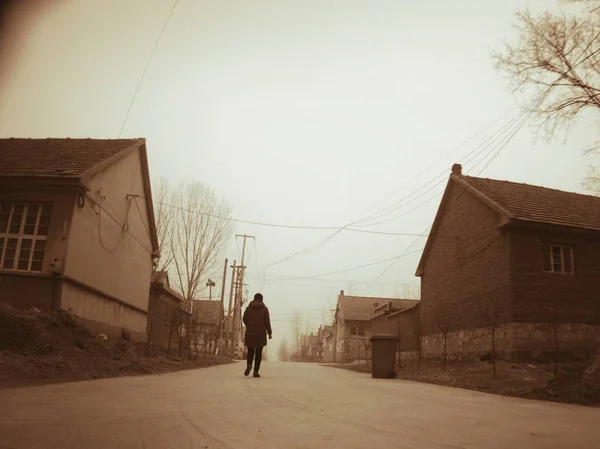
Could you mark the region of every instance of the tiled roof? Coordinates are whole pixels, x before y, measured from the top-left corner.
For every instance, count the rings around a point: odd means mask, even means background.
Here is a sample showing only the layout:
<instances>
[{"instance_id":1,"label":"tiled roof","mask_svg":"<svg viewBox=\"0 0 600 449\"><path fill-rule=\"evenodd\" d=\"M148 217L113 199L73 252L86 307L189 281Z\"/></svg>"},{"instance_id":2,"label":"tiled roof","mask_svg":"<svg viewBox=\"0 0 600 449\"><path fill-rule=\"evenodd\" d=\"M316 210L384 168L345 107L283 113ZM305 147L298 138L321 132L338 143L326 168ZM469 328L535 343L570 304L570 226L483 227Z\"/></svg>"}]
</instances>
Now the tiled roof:
<instances>
[{"instance_id":1,"label":"tiled roof","mask_svg":"<svg viewBox=\"0 0 600 449\"><path fill-rule=\"evenodd\" d=\"M595 230L600 230L600 197L573 193L536 186L505 181L465 176L460 176L456 178L466 183L484 195L509 213L512 219L551 224L576 228L581 228Z\"/></svg>"},{"instance_id":2,"label":"tiled roof","mask_svg":"<svg viewBox=\"0 0 600 449\"><path fill-rule=\"evenodd\" d=\"M392 307L399 309L405 308L413 305L415 301L406 299L385 298L371 297L358 297L354 296L340 295L338 299L344 320L363 321L367 321L373 319L373 312L376 305L381 306L388 302L392 302Z\"/></svg>"},{"instance_id":3,"label":"tiled roof","mask_svg":"<svg viewBox=\"0 0 600 449\"><path fill-rule=\"evenodd\" d=\"M55 138L39 139L11 138L7 139L0 139L0 176L40 176L60 178L78 178L88 170L136 144L142 143L145 139L122 139L116 140L94 139L59 139Z\"/></svg>"},{"instance_id":4,"label":"tiled roof","mask_svg":"<svg viewBox=\"0 0 600 449\"><path fill-rule=\"evenodd\" d=\"M219 301L195 300L193 303L193 308L195 317L197 317L200 323L218 325L218 320L221 302Z\"/></svg>"}]
</instances>

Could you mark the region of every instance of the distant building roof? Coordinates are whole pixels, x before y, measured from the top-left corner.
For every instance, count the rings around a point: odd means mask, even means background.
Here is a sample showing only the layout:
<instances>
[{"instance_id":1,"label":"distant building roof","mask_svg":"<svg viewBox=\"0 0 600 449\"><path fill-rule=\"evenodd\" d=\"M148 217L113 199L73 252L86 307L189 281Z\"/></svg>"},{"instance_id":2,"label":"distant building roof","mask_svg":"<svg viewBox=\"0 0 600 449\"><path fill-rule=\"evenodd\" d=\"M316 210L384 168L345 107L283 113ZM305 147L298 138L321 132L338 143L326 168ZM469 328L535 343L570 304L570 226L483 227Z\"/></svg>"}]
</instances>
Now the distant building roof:
<instances>
[{"instance_id":1,"label":"distant building roof","mask_svg":"<svg viewBox=\"0 0 600 449\"><path fill-rule=\"evenodd\" d=\"M339 295L338 298L338 307L341 309L344 320L355 321L368 321L372 319L374 310L376 308L390 302L392 303L392 308L400 309L409 307L414 305L415 300L391 298L371 297L359 297L355 296Z\"/></svg>"}]
</instances>

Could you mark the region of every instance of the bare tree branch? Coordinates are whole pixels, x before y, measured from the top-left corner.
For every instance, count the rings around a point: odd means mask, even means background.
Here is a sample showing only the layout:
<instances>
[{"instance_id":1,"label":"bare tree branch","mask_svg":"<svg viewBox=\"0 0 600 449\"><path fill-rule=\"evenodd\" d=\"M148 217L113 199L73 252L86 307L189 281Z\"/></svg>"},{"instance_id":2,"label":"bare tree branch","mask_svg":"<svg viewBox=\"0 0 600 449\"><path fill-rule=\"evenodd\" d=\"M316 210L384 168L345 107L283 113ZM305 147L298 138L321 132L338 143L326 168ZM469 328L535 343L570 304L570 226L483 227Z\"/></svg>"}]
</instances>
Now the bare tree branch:
<instances>
[{"instance_id":1,"label":"bare tree branch","mask_svg":"<svg viewBox=\"0 0 600 449\"><path fill-rule=\"evenodd\" d=\"M582 4L587 11L583 12L572 11L571 15L564 15L545 13L534 15L527 11L517 13L520 40L515 44L506 44L503 52L492 53L495 67L509 76L512 80L514 90L532 89L535 99L527 109L539 118L538 130L545 130L547 139L551 137L560 129L567 129L586 110L600 112L600 0L563 0L563 3ZM593 144L589 151L600 149L600 141Z\"/></svg>"},{"instance_id":2,"label":"bare tree branch","mask_svg":"<svg viewBox=\"0 0 600 449\"><path fill-rule=\"evenodd\" d=\"M228 240L233 231L230 217L230 208L225 200L219 200L213 190L199 182L181 183L177 189L172 190L167 184L163 184L163 193L160 197L158 208L164 212L159 215L162 220L159 237L162 249L161 262L174 276L176 288L188 302L194 299L205 286L206 279L211 276L219 263Z\"/></svg>"}]
</instances>

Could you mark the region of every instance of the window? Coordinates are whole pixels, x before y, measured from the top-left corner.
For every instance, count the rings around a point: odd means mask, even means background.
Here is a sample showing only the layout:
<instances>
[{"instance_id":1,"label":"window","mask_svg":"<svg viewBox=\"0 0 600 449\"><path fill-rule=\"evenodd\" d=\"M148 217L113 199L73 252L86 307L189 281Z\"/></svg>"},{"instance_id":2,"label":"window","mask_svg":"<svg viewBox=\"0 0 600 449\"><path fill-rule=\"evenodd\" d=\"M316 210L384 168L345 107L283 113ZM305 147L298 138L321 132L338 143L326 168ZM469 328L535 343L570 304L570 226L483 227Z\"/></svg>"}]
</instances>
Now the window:
<instances>
[{"instance_id":1,"label":"window","mask_svg":"<svg viewBox=\"0 0 600 449\"><path fill-rule=\"evenodd\" d=\"M543 244L543 270L547 272L567 274L574 274L573 263L573 248L565 245L549 244Z\"/></svg>"},{"instance_id":2,"label":"window","mask_svg":"<svg viewBox=\"0 0 600 449\"><path fill-rule=\"evenodd\" d=\"M51 206L47 204L24 204L0 203L0 269L22 271L41 272L45 252L51 212Z\"/></svg>"},{"instance_id":3,"label":"window","mask_svg":"<svg viewBox=\"0 0 600 449\"><path fill-rule=\"evenodd\" d=\"M365 328L361 326L352 326L350 329L350 335L353 336L364 336L365 334Z\"/></svg>"}]
</instances>

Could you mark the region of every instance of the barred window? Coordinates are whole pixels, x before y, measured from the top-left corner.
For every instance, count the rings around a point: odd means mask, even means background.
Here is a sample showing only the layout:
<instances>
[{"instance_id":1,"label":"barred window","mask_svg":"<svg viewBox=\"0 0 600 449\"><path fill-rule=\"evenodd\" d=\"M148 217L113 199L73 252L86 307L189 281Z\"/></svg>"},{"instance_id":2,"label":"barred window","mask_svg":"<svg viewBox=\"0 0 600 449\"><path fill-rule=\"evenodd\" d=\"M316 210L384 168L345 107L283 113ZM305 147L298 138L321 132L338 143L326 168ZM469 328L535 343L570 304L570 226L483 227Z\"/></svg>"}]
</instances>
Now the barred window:
<instances>
[{"instance_id":1,"label":"barred window","mask_svg":"<svg viewBox=\"0 0 600 449\"><path fill-rule=\"evenodd\" d=\"M46 203L0 203L0 269L7 270L38 272L42 271L43 261L45 252L51 212L51 205Z\"/></svg>"},{"instance_id":2,"label":"barred window","mask_svg":"<svg viewBox=\"0 0 600 449\"><path fill-rule=\"evenodd\" d=\"M552 244L543 244L543 270L547 272L567 274L574 274L573 253L573 249L571 246Z\"/></svg>"}]
</instances>

